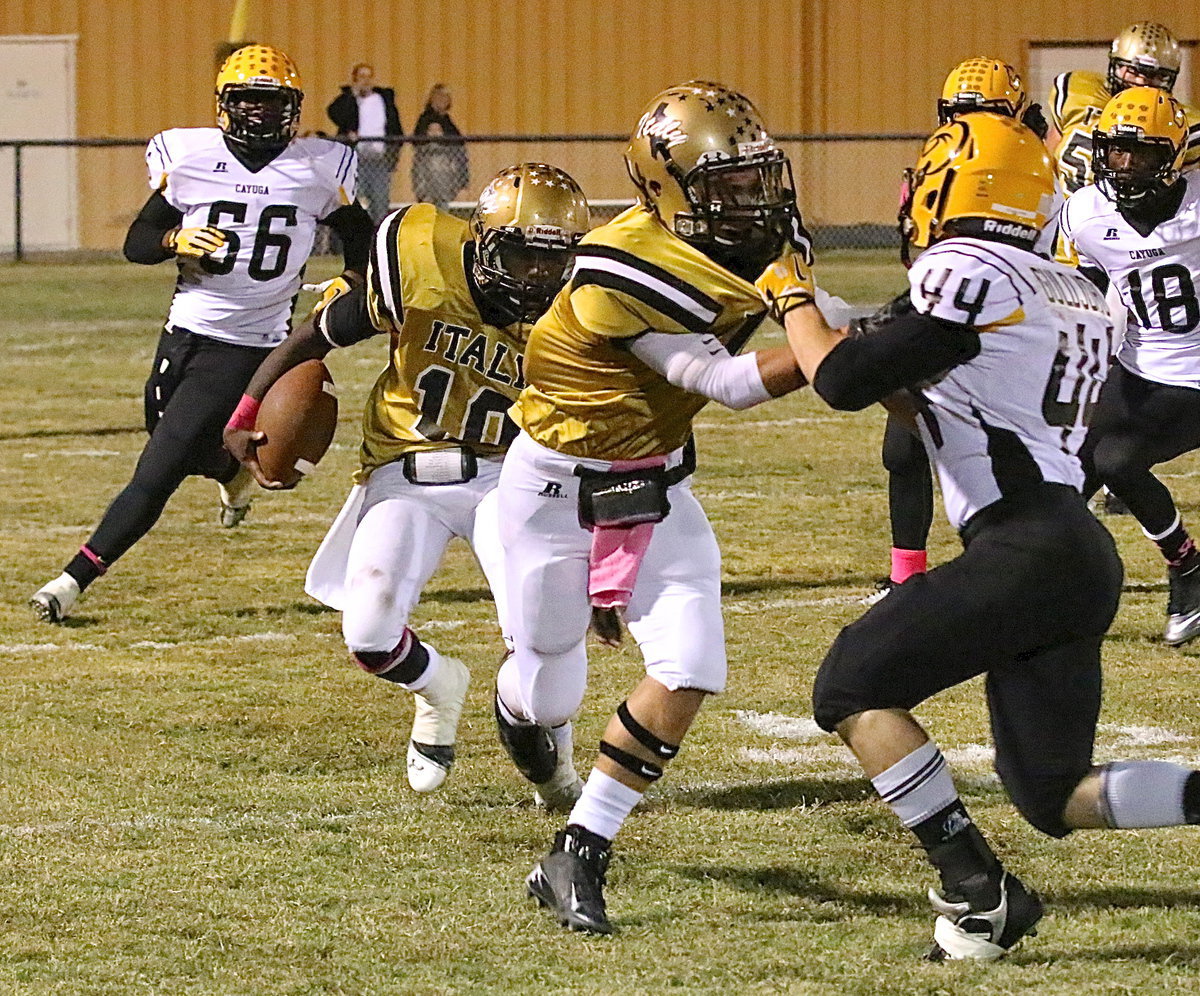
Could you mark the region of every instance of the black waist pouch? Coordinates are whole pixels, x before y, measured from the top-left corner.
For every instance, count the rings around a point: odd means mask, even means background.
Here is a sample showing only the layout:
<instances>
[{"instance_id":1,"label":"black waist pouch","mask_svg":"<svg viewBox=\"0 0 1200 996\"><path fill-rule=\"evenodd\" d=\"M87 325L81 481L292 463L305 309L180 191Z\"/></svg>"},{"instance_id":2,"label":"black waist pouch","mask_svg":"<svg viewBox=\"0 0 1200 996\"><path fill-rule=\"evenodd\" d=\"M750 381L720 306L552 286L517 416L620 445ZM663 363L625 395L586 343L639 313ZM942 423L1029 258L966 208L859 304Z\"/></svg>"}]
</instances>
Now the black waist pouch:
<instances>
[{"instance_id":1,"label":"black waist pouch","mask_svg":"<svg viewBox=\"0 0 1200 996\"><path fill-rule=\"evenodd\" d=\"M583 528L606 527L629 527L646 523L656 523L665 519L670 510L667 490L670 482L667 470L663 466L624 471L599 471L577 466L574 472L580 479L578 510L579 523Z\"/></svg>"}]
</instances>

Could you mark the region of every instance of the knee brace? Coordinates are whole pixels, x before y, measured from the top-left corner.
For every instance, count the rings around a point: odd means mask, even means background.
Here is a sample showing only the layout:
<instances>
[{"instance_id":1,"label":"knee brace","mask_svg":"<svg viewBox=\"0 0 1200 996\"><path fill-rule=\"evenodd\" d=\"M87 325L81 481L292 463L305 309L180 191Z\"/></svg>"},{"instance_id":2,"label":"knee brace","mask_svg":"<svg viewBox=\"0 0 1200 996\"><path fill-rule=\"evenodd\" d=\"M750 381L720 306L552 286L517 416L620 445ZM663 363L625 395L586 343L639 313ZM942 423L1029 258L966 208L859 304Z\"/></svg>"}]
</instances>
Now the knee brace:
<instances>
[{"instance_id":1,"label":"knee brace","mask_svg":"<svg viewBox=\"0 0 1200 996\"><path fill-rule=\"evenodd\" d=\"M631 714L625 701L618 706L616 715L627 733L656 758L665 763L671 760L678 754L679 745L669 744L640 724ZM602 740L599 748L601 753L632 774L649 782L657 781L665 771L660 763L648 761L617 747L606 740Z\"/></svg>"}]
</instances>

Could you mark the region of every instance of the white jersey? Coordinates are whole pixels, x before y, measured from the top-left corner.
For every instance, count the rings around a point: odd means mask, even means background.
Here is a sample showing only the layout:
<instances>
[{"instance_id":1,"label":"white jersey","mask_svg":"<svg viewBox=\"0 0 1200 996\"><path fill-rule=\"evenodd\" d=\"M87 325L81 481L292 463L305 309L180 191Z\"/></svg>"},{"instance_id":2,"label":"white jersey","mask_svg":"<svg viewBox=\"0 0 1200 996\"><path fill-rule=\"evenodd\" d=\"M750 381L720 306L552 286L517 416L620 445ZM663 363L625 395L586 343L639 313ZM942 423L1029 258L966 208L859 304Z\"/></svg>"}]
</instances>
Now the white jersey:
<instances>
[{"instance_id":1,"label":"white jersey","mask_svg":"<svg viewBox=\"0 0 1200 996\"><path fill-rule=\"evenodd\" d=\"M926 403L917 421L928 452L938 470L948 519L958 529L979 510L1038 480L1082 488L1083 474L1077 454L1086 433L1087 418L1107 374L1115 340L1105 298L1091 282L1071 268L1020 249L995 242L953 237L924 251L909 272L912 300L918 312L973 327L980 333L981 352L975 358L956 367L919 392Z\"/></svg>"},{"instance_id":2,"label":"white jersey","mask_svg":"<svg viewBox=\"0 0 1200 996\"><path fill-rule=\"evenodd\" d=\"M1096 185L1082 188L1068 200L1061 215L1062 232L1072 245L1080 266L1096 267L1106 272L1127 313L1125 336L1117 357L1124 367L1143 379L1170 385L1200 389L1200 303L1196 297L1200 281L1200 171L1190 171L1180 180L1187 185L1183 200L1174 217L1157 225L1147 236L1140 235Z\"/></svg>"},{"instance_id":3,"label":"white jersey","mask_svg":"<svg viewBox=\"0 0 1200 996\"><path fill-rule=\"evenodd\" d=\"M160 132L150 142L146 151L150 186L183 214L182 227L215 226L230 238L226 250L204 260L178 259L180 274L166 323L223 341L269 347L283 340L289 330L293 300L300 287L302 271L312 250L316 223L355 198L356 156L347 145L317 138L295 139L269 163L254 173L232 154L218 128L179 128Z\"/></svg>"}]
</instances>

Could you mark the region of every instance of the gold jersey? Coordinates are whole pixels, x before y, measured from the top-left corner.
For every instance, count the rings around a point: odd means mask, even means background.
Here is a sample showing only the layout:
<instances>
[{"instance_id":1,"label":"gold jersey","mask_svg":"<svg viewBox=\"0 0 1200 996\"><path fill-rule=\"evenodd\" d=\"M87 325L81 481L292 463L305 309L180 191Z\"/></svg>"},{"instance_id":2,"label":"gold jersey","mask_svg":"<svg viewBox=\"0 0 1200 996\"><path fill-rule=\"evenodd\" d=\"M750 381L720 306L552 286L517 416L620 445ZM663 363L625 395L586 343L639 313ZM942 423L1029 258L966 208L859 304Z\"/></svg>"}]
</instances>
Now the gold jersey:
<instances>
[{"instance_id":1,"label":"gold jersey","mask_svg":"<svg viewBox=\"0 0 1200 996\"><path fill-rule=\"evenodd\" d=\"M531 332L525 354L527 385L511 411L514 420L540 444L567 455L605 460L627 460L666 454L682 446L690 436L692 419L708 399L675 386L633 356L627 347L629 340L647 331L679 334L710 333L732 353L740 351L764 317L766 311L756 287L717 264L666 229L652 212L638 205L583 237L569 282Z\"/></svg>"},{"instance_id":2,"label":"gold jersey","mask_svg":"<svg viewBox=\"0 0 1200 996\"><path fill-rule=\"evenodd\" d=\"M364 413L360 479L409 451L439 449L463 445L485 456L504 452L518 431L505 414L524 385L520 323L501 328L487 323L473 297L470 267L474 249L467 223L423 203L388 216L377 231L368 269L366 306L374 329L392 334L389 363L372 388Z\"/></svg>"},{"instance_id":3,"label":"gold jersey","mask_svg":"<svg viewBox=\"0 0 1200 996\"><path fill-rule=\"evenodd\" d=\"M1095 72L1075 71L1056 76L1049 95L1050 121L1062 136L1052 154L1063 195L1068 196L1083 186L1093 182L1092 163L1092 131L1111 96L1104 75ZM1200 162L1200 111L1191 105L1181 101L1189 124L1188 145L1184 168L1190 168Z\"/></svg>"}]
</instances>

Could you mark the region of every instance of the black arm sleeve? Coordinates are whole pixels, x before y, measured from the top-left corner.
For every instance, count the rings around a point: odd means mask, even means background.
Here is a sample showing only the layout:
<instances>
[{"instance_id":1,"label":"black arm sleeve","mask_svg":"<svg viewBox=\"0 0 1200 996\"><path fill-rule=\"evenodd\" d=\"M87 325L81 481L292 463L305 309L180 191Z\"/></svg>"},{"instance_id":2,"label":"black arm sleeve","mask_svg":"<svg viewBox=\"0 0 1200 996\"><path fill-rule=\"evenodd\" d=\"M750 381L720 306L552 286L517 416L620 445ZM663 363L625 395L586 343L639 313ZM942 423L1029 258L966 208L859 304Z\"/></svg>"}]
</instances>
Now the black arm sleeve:
<instances>
[{"instance_id":1,"label":"black arm sleeve","mask_svg":"<svg viewBox=\"0 0 1200 996\"><path fill-rule=\"evenodd\" d=\"M1088 266L1079 266L1078 272L1092 282L1101 292L1106 294L1110 283L1109 278L1106 272L1098 267Z\"/></svg>"},{"instance_id":2,"label":"black arm sleeve","mask_svg":"<svg viewBox=\"0 0 1200 996\"><path fill-rule=\"evenodd\" d=\"M367 303L367 292L363 286L357 286L332 301L317 317L317 328L329 343L336 347L346 347L381 333L371 323Z\"/></svg>"},{"instance_id":3,"label":"black arm sleeve","mask_svg":"<svg viewBox=\"0 0 1200 996\"><path fill-rule=\"evenodd\" d=\"M162 239L166 232L180 225L184 215L166 200L160 191L155 191L146 202L128 230L122 251L129 261L142 264L155 264L173 257L173 253L162 245Z\"/></svg>"},{"instance_id":4,"label":"black arm sleeve","mask_svg":"<svg viewBox=\"0 0 1200 996\"><path fill-rule=\"evenodd\" d=\"M979 333L971 327L947 322L924 315L913 314L892 320L873 335L844 339L823 360L817 369L813 384L816 391L831 407L841 410L859 410L881 400L899 389L920 383L977 356L981 347Z\"/></svg>"},{"instance_id":5,"label":"black arm sleeve","mask_svg":"<svg viewBox=\"0 0 1200 996\"><path fill-rule=\"evenodd\" d=\"M362 206L356 202L339 208L319 221L334 230L342 241L344 265L346 269L365 275L369 256L373 226L370 216Z\"/></svg>"}]
</instances>

